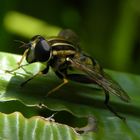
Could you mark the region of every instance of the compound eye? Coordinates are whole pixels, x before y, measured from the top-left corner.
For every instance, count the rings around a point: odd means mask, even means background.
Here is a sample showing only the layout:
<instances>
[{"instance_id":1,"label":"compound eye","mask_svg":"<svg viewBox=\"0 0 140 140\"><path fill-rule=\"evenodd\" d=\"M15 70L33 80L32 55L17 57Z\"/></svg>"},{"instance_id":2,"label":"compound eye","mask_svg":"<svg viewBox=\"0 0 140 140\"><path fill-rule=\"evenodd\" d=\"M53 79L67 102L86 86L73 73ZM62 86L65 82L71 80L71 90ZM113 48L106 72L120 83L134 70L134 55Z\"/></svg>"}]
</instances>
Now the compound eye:
<instances>
[{"instance_id":1,"label":"compound eye","mask_svg":"<svg viewBox=\"0 0 140 140\"><path fill-rule=\"evenodd\" d=\"M51 48L47 41L42 37L40 36L38 39L40 40L36 43L35 47L35 51L34 54L35 52L35 57L37 61L43 62L48 61L51 55Z\"/></svg>"}]
</instances>

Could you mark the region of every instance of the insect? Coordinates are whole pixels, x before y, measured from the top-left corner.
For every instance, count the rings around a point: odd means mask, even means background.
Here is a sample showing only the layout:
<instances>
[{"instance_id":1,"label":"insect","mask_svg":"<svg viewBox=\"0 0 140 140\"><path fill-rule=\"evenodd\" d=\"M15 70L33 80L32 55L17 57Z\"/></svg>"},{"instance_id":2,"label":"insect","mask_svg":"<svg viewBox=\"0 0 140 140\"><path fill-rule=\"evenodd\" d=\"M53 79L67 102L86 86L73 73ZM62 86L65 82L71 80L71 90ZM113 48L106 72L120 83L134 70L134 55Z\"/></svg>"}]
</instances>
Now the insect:
<instances>
[{"instance_id":1,"label":"insect","mask_svg":"<svg viewBox=\"0 0 140 140\"><path fill-rule=\"evenodd\" d=\"M40 74L47 74L50 66L51 66L55 73L59 78L63 80L63 82L48 93L48 95L57 90L61 87L69 82L69 80L87 84L96 84L101 87L104 91L105 95L105 100L104 102L108 109L118 117L123 120L125 120L125 118L117 113L109 104L109 93L113 94L117 96L126 102L129 102L130 100L129 96L126 93L121 87L120 85L113 80L104 72L102 68L97 61L83 52L81 50L79 46L79 41L77 35L72 31L68 29L64 30L63 30L55 37L53 37L47 40L43 37L39 35L34 36L29 42L30 43L25 43L21 46L25 48L27 48L26 49L19 63L19 67L16 69L10 71L10 72L14 71L18 69L23 66L21 64L24 58L26 58L26 60L30 65L30 63L39 62L46 62L46 68L41 71L40 71L32 77L27 80L20 85L23 86L28 82L34 78L36 76ZM72 73L70 72L74 69L75 69L81 72L83 73Z\"/></svg>"}]
</instances>

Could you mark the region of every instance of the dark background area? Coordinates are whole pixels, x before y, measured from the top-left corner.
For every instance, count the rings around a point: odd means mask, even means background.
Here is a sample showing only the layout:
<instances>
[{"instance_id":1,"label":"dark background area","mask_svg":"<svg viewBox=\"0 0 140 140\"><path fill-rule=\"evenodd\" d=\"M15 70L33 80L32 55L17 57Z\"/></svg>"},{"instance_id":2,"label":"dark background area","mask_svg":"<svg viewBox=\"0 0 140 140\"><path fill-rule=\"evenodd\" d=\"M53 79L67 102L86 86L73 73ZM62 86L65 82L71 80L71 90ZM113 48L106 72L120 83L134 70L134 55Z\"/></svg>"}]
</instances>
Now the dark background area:
<instances>
[{"instance_id":1,"label":"dark background area","mask_svg":"<svg viewBox=\"0 0 140 140\"><path fill-rule=\"evenodd\" d=\"M38 1L28 0L21 1L15 0L1 0L0 3L0 51L9 52L11 53L22 54L24 50L19 48L20 44L13 40L21 40L27 42L33 35L37 34L41 34L47 36L51 36L51 32L55 33L58 30L54 29L53 31L53 26L59 28L57 29L69 28L75 31L78 35L80 39L81 43L81 47L85 52L89 53L92 57L97 59L104 68L120 71L133 73L140 74L140 1L138 0L101 0L49 0L42 0ZM38 21L44 24L37 24L37 20ZM37 25L35 28L33 25ZM30 28L34 27L33 29Z\"/></svg>"}]
</instances>

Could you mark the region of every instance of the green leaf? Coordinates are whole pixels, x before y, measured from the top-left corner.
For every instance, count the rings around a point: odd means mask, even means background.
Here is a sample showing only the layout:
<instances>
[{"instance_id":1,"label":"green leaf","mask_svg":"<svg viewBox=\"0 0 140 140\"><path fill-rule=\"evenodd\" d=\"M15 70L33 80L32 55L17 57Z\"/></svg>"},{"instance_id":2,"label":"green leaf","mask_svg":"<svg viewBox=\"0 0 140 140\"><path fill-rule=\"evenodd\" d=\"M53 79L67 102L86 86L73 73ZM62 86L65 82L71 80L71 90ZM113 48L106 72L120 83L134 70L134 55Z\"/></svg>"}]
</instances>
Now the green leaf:
<instances>
[{"instance_id":1,"label":"green leaf","mask_svg":"<svg viewBox=\"0 0 140 140\"><path fill-rule=\"evenodd\" d=\"M78 135L71 127L57 123L48 118L49 119L38 116L35 116L31 118L28 119L24 118L22 114L17 112L7 115L2 113L0 113L0 139L5 140L27 140L67 140L82 139L80 138L87 139L85 138L87 137Z\"/></svg>"},{"instance_id":2,"label":"green leaf","mask_svg":"<svg viewBox=\"0 0 140 140\"><path fill-rule=\"evenodd\" d=\"M21 56L4 53L0 53L0 62L1 66L0 77L0 92L1 96L0 101L3 102L12 101L16 100L22 102L25 106L36 107L41 107L38 105L42 104L46 108L53 111L65 111L69 112L75 116L80 118L90 116L95 116L96 120L97 120L98 130L97 132L89 133L86 134L89 139L91 138L103 140L106 139L116 140L121 139L125 140L126 139L136 139L134 140L140 139L139 133L140 127L140 111L139 113L140 105L140 87L139 89L140 81L140 76L124 73L120 73L107 70L105 71L114 79L121 85L131 98L131 103L126 103L114 96L111 96L111 105L120 113L127 118L126 123L116 117L111 113L107 110L103 103L104 101L104 94L102 90L94 85L76 84L78 83L71 82L54 93L50 96L46 97L47 92L62 82L54 75L52 71L49 72L47 76L39 76L32 80L28 84L21 88L20 84L41 69L42 65L38 64L32 64L24 67L28 73L21 69L15 72L16 75L9 74L4 72L4 70L10 70L17 67L16 63L20 60ZM64 116L63 117L64 119L68 119ZM72 126L73 122L69 125Z\"/></svg>"}]
</instances>

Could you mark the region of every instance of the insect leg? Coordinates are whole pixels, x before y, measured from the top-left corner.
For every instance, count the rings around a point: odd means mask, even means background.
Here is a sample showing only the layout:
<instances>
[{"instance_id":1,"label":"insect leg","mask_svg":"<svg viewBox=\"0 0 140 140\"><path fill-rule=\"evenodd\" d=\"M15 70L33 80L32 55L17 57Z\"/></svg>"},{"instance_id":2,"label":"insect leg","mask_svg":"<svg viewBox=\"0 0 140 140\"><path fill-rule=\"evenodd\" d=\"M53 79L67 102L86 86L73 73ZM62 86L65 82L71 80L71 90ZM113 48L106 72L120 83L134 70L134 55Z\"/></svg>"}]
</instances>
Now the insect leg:
<instances>
[{"instance_id":1,"label":"insect leg","mask_svg":"<svg viewBox=\"0 0 140 140\"><path fill-rule=\"evenodd\" d=\"M21 87L22 87L26 84L37 76L39 75L46 74L47 74L49 69L49 65L47 65L47 67L41 71L40 71L28 79L22 83L21 82Z\"/></svg>"},{"instance_id":2,"label":"insect leg","mask_svg":"<svg viewBox=\"0 0 140 140\"><path fill-rule=\"evenodd\" d=\"M30 64L24 64L26 65L21 65L11 70L5 70L6 73L11 73L11 74L15 71L21 68L27 73L30 73L26 71L23 67L28 65Z\"/></svg>"},{"instance_id":3,"label":"insect leg","mask_svg":"<svg viewBox=\"0 0 140 140\"><path fill-rule=\"evenodd\" d=\"M20 60L17 64L20 66L23 60L26 56L29 50L30 49L26 49L23 54Z\"/></svg>"},{"instance_id":4,"label":"insect leg","mask_svg":"<svg viewBox=\"0 0 140 140\"><path fill-rule=\"evenodd\" d=\"M18 67L14 69L10 70L5 70L5 72L10 73L11 73L21 68L26 72L26 70L22 67L28 65L29 64L21 65L21 64L23 60L26 56L28 51L28 49L26 49L20 60L17 64L18 64Z\"/></svg>"},{"instance_id":5,"label":"insect leg","mask_svg":"<svg viewBox=\"0 0 140 140\"><path fill-rule=\"evenodd\" d=\"M104 103L111 112L116 116L124 121L125 121L125 118L124 117L119 115L109 104L109 94L106 90L105 93L105 99Z\"/></svg>"},{"instance_id":6,"label":"insect leg","mask_svg":"<svg viewBox=\"0 0 140 140\"><path fill-rule=\"evenodd\" d=\"M63 83L62 83L50 91L49 91L47 95L52 94L50 93L54 92L69 82L68 80L71 80L77 82L84 83L88 83L86 84L90 83L94 83L94 81L90 79L89 78L88 76L81 74L65 74L65 76L63 76L63 74L57 71L58 72L55 72L57 76L61 79L63 79ZM64 78L65 77L67 78Z\"/></svg>"},{"instance_id":7,"label":"insect leg","mask_svg":"<svg viewBox=\"0 0 140 140\"><path fill-rule=\"evenodd\" d=\"M70 81L71 80L78 82L87 84L94 83L96 84L96 82L88 77L88 76L81 74L68 74L67 77ZM104 102L108 109L114 114L118 117L123 120L125 120L125 118L121 116L116 112L114 110L109 104L109 94L106 90L105 93L105 101Z\"/></svg>"},{"instance_id":8,"label":"insect leg","mask_svg":"<svg viewBox=\"0 0 140 140\"><path fill-rule=\"evenodd\" d=\"M63 82L59 85L51 90L47 93L47 96L56 91L63 86L68 83L68 79L66 77L67 70L66 69L62 70L61 71L59 70L55 71L55 73L59 78L63 80Z\"/></svg>"},{"instance_id":9,"label":"insect leg","mask_svg":"<svg viewBox=\"0 0 140 140\"><path fill-rule=\"evenodd\" d=\"M56 91L63 86L68 83L68 80L64 78L62 83L48 92L47 95L47 96Z\"/></svg>"}]
</instances>

